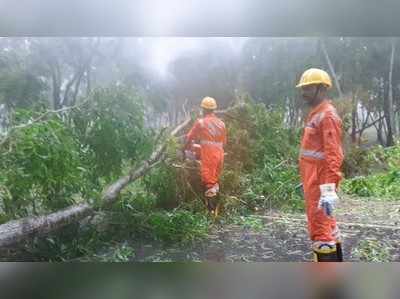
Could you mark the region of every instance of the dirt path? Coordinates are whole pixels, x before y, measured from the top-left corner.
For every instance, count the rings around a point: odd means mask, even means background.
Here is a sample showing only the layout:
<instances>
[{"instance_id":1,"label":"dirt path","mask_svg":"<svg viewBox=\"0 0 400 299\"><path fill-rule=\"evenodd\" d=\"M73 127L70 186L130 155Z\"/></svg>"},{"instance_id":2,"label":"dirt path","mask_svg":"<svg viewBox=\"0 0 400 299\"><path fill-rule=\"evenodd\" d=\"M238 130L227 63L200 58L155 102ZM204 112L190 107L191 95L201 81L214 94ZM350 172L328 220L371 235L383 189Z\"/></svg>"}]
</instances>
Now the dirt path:
<instances>
[{"instance_id":1,"label":"dirt path","mask_svg":"<svg viewBox=\"0 0 400 299\"><path fill-rule=\"evenodd\" d=\"M248 225L245 217L242 225L215 225L211 230L209 238L190 247L170 246L166 248L161 248L156 244L131 244L135 249L135 255L131 260L140 261L209 261L232 262L240 261L249 262L309 261L313 258L310 249L310 243L307 235L305 218L303 214L282 214L277 212L261 215L253 215ZM370 201L347 198L346 200L342 200L341 207L337 212L337 216L344 241L344 253L346 261L400 261L400 202ZM257 223L256 227L250 223Z\"/></svg>"}]
</instances>

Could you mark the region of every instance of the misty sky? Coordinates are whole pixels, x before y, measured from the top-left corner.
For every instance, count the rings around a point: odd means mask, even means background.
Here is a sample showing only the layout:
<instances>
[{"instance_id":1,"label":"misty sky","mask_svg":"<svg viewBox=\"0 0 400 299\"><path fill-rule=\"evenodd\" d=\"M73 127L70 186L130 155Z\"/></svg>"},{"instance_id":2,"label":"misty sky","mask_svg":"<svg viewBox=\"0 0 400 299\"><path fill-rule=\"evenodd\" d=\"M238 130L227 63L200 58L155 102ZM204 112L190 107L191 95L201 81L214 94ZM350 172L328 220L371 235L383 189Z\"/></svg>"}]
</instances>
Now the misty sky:
<instances>
[{"instance_id":1,"label":"misty sky","mask_svg":"<svg viewBox=\"0 0 400 299\"><path fill-rule=\"evenodd\" d=\"M159 37L155 38L147 37L142 38L137 38L138 43L141 44L148 49L146 64L158 75L162 77L168 77L168 65L180 56L188 54L196 54L196 52L205 51L212 51L213 44L222 44L233 53L231 55L239 54L243 46L248 39L245 37L229 37L207 38L193 38L171 37Z\"/></svg>"}]
</instances>

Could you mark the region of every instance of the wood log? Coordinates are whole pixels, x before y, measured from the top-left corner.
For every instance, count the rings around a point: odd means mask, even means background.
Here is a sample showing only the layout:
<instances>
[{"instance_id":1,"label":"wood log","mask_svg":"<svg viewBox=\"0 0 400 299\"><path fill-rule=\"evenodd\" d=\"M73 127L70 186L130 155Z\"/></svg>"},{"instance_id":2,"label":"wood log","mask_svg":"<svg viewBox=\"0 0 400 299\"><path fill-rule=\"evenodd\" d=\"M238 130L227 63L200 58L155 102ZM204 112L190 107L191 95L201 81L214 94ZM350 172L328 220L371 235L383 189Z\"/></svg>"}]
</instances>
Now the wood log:
<instances>
[{"instance_id":1,"label":"wood log","mask_svg":"<svg viewBox=\"0 0 400 299\"><path fill-rule=\"evenodd\" d=\"M35 217L28 217L8 222L4 224L0 225L0 247L4 247L12 245L32 236L41 235L49 233L76 221L84 218L94 212L94 210L89 204L81 204L79 205L75 205L48 215Z\"/></svg>"}]
</instances>

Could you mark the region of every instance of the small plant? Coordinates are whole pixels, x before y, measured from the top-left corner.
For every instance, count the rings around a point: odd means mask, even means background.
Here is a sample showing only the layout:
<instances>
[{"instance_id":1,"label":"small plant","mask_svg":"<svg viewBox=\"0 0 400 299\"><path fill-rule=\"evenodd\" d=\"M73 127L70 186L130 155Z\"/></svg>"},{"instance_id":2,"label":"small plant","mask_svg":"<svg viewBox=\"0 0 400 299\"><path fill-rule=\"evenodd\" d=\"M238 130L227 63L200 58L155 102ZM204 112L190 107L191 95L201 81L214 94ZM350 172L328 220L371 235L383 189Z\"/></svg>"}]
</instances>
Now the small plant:
<instances>
[{"instance_id":1,"label":"small plant","mask_svg":"<svg viewBox=\"0 0 400 299\"><path fill-rule=\"evenodd\" d=\"M238 216L233 219L233 223L237 225L243 226L245 228L260 232L261 231L265 228L264 227L262 219L258 217L253 215L248 215L250 216Z\"/></svg>"},{"instance_id":2,"label":"small plant","mask_svg":"<svg viewBox=\"0 0 400 299\"><path fill-rule=\"evenodd\" d=\"M181 191L177 181L178 175L177 170L173 167L165 163L161 163L153 169L151 171L147 176L143 178L143 181L147 192L154 195L157 199L158 205L162 207L177 207L177 200Z\"/></svg>"},{"instance_id":3,"label":"small plant","mask_svg":"<svg viewBox=\"0 0 400 299\"><path fill-rule=\"evenodd\" d=\"M379 145L367 149L356 146L352 146L346 153L343 168L346 177L367 176L378 172L382 172L392 170L400 169L400 144L398 141L394 146L386 148Z\"/></svg>"},{"instance_id":4,"label":"small plant","mask_svg":"<svg viewBox=\"0 0 400 299\"><path fill-rule=\"evenodd\" d=\"M389 199L400 200L400 170L393 170L386 173L377 174L363 177L356 177L351 179L345 180L342 185L342 189L345 193L357 195L363 197L379 197L383 199Z\"/></svg>"},{"instance_id":5,"label":"small plant","mask_svg":"<svg viewBox=\"0 0 400 299\"><path fill-rule=\"evenodd\" d=\"M209 219L203 214L194 214L190 212L177 210L172 212L156 212L150 215L147 222L149 229L149 233L155 238L167 242L173 242L190 243L196 240L206 237L209 229Z\"/></svg>"},{"instance_id":6,"label":"small plant","mask_svg":"<svg viewBox=\"0 0 400 299\"><path fill-rule=\"evenodd\" d=\"M390 254L388 246L385 242L374 239L366 239L361 241L358 245L353 251L353 255L361 261L368 262L390 262Z\"/></svg>"},{"instance_id":7,"label":"small plant","mask_svg":"<svg viewBox=\"0 0 400 299\"><path fill-rule=\"evenodd\" d=\"M102 260L104 261L111 262L127 262L131 260L135 257L135 252L133 248L125 244L122 244L122 245L114 249L114 251L111 257L106 257Z\"/></svg>"}]
</instances>

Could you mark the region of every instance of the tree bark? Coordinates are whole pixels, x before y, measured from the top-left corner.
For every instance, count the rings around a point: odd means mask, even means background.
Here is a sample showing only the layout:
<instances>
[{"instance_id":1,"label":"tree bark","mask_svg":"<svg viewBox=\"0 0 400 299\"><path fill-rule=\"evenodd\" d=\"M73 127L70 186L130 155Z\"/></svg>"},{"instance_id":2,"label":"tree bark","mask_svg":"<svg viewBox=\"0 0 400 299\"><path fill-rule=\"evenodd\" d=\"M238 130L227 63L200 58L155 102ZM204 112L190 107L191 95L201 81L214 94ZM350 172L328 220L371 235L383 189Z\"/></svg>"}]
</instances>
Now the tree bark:
<instances>
[{"instance_id":1,"label":"tree bark","mask_svg":"<svg viewBox=\"0 0 400 299\"><path fill-rule=\"evenodd\" d=\"M379 143L379 145L380 143L383 147L385 144L382 131L383 123L382 119L383 121L384 116L381 116L377 119L380 121L375 121L373 124L376 129L377 133L377 139Z\"/></svg>"},{"instance_id":2,"label":"tree bark","mask_svg":"<svg viewBox=\"0 0 400 299\"><path fill-rule=\"evenodd\" d=\"M352 122L351 133L351 140L354 145L357 141L357 112L358 114L357 107L357 103L356 94L354 94L352 98L352 107L351 118Z\"/></svg>"},{"instance_id":3,"label":"tree bark","mask_svg":"<svg viewBox=\"0 0 400 299\"><path fill-rule=\"evenodd\" d=\"M76 71L72 78L69 80L66 86L66 90L65 88L63 99L60 105L61 106L68 105L68 98L70 90L73 85L78 78L80 74L81 70L79 69L80 70Z\"/></svg>"},{"instance_id":4,"label":"tree bark","mask_svg":"<svg viewBox=\"0 0 400 299\"><path fill-rule=\"evenodd\" d=\"M385 110L387 130L386 146L390 146L394 145L394 135L395 135L393 123L394 118L393 103L393 90L392 81L393 73L393 69L395 50L395 41L396 40L392 39L391 44L391 51L390 62L388 80L388 92L387 101L385 101Z\"/></svg>"},{"instance_id":5,"label":"tree bark","mask_svg":"<svg viewBox=\"0 0 400 299\"><path fill-rule=\"evenodd\" d=\"M52 63L48 66L50 66L52 82L53 105L53 109L57 110L58 109L60 108L61 101L60 92L61 88L60 75L60 71L59 67L58 62L54 62L56 63Z\"/></svg>"},{"instance_id":6,"label":"tree bark","mask_svg":"<svg viewBox=\"0 0 400 299\"><path fill-rule=\"evenodd\" d=\"M79 63L73 66L71 66L73 70L73 74L71 79L67 83L63 95L61 91L62 75L59 66L58 61L56 61L57 71L57 79L53 78L53 87L55 83L58 88L53 88L53 94L54 102L58 101L57 102L57 106L55 106L55 109L61 108L63 106L67 106L74 105L78 94L82 79L85 73L88 75L93 59L95 55L99 55L98 50L100 43L100 39L96 39L88 46L90 49L88 53L81 52L79 58ZM91 87L89 80L87 83L87 94ZM72 91L72 98L69 96Z\"/></svg>"},{"instance_id":7,"label":"tree bark","mask_svg":"<svg viewBox=\"0 0 400 299\"><path fill-rule=\"evenodd\" d=\"M81 205L76 205L68 208L48 215L36 217L28 217L18 220L14 220L1 225L0 226L0 247L4 247L12 245L32 236L45 234L58 229L66 225L83 218L93 213L93 208L87 204L83 204Z\"/></svg>"},{"instance_id":8,"label":"tree bark","mask_svg":"<svg viewBox=\"0 0 400 299\"><path fill-rule=\"evenodd\" d=\"M369 124L365 123L362 128L357 131L358 134L363 131L364 131L369 128L373 126L375 126L376 123L384 121L384 120L386 116L380 114L378 118L374 120L370 123ZM398 108L394 111L396 113L400 111L400 107Z\"/></svg>"},{"instance_id":9,"label":"tree bark","mask_svg":"<svg viewBox=\"0 0 400 299\"><path fill-rule=\"evenodd\" d=\"M91 71L90 67L89 67L86 72L86 96L90 96L89 95L91 92Z\"/></svg>"},{"instance_id":10,"label":"tree bark","mask_svg":"<svg viewBox=\"0 0 400 299\"><path fill-rule=\"evenodd\" d=\"M76 83L75 81L75 85L73 94L72 98L69 103L69 106L71 106L75 105L79 91L81 82L85 71L83 70L78 77Z\"/></svg>"},{"instance_id":11,"label":"tree bark","mask_svg":"<svg viewBox=\"0 0 400 299\"><path fill-rule=\"evenodd\" d=\"M357 131L359 135L358 137L359 143L360 146L361 144L361 139L363 134L367 127L369 127L368 124L368 123L371 113L372 112L368 111L367 115L364 120L362 124L360 129Z\"/></svg>"},{"instance_id":12,"label":"tree bark","mask_svg":"<svg viewBox=\"0 0 400 299\"><path fill-rule=\"evenodd\" d=\"M343 98L343 93L341 88L340 83L338 79L332 63L329 56L324 42L322 38L320 41L321 47L329 68L334 80L336 88L338 92L340 98Z\"/></svg>"}]
</instances>

